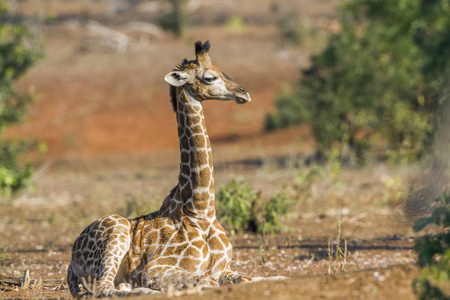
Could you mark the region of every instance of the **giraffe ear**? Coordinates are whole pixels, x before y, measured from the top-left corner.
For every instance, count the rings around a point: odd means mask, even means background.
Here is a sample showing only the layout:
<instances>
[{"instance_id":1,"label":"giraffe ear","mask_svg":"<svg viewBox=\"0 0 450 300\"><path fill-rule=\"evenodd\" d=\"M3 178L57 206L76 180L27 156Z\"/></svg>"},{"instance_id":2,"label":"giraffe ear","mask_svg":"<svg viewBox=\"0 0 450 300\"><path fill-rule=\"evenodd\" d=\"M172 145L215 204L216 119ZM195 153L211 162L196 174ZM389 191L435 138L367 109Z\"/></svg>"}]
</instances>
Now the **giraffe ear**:
<instances>
[{"instance_id":1,"label":"giraffe ear","mask_svg":"<svg viewBox=\"0 0 450 300\"><path fill-rule=\"evenodd\" d=\"M164 80L173 86L180 86L184 85L187 81L188 74L186 72L180 71L173 71L171 72L165 76Z\"/></svg>"}]
</instances>

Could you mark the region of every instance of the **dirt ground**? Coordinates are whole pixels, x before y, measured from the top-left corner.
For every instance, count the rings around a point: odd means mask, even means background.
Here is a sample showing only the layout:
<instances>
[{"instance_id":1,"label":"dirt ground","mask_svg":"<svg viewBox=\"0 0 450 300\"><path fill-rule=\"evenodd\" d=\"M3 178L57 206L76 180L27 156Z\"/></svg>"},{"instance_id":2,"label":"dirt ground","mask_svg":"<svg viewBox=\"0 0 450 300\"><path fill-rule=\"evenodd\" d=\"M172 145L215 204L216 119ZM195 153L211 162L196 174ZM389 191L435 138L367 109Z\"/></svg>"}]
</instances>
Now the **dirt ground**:
<instances>
[{"instance_id":1,"label":"dirt ground","mask_svg":"<svg viewBox=\"0 0 450 300\"><path fill-rule=\"evenodd\" d=\"M234 250L233 268L243 274L254 276L287 276L287 280L244 284L203 291L201 295L182 295L187 299L242 299L246 298L255 299L317 299L343 297L347 299L391 299L397 296L407 300L413 298L412 283L418 272L415 265L416 255L412 247L417 236L411 230L411 221L403 217L401 209L394 207L390 202L390 197L382 192L386 179L397 175L399 171L380 166L375 170L345 170L341 178L344 188L338 190L323 180L313 183L310 190L321 189L323 193L306 197L294 196L299 201L292 206L292 212L287 220L290 231L275 235L244 234L230 235ZM176 165L169 165L165 168L124 168L118 161L114 170L94 164L85 165L82 170L63 166L45 172L38 178L36 191L22 196L12 203L2 205L0 228L2 235L2 247L5 258L0 266L0 275L5 276L21 277L25 269L29 269L32 281L41 278L44 282L44 289L22 291L12 285L1 285L0 298L5 299L38 298L70 298L65 281L72 242L87 224L104 215L116 213L131 217L156 209L165 192L176 182ZM301 172L298 167L281 167L270 162L263 166L231 165L217 168L216 180L220 186L237 177L248 181L266 197L281 189L288 182L290 187L295 187L295 179ZM339 233L337 219L341 222L340 244L342 249L347 248L346 254L336 261L336 245ZM149 162L141 159L142 166Z\"/></svg>"},{"instance_id":2,"label":"dirt ground","mask_svg":"<svg viewBox=\"0 0 450 300\"><path fill-rule=\"evenodd\" d=\"M160 37L133 35L127 51L121 52L98 46L82 50L91 34L87 20L94 19L116 30L131 20L152 20L166 7L162 1L143 1L118 13L120 7L107 1L80 1L77 5L63 1L22 1L19 8L25 15L52 18L53 23L38 28L44 35L46 57L21 80L20 87L36 95L37 100L28 113L26 122L6 131L8 137L35 138L41 142L40 150L28 155L37 169L34 187L12 200L0 199L0 252L4 257L0 265L0 280L19 278L27 268L33 280L43 279L43 288L22 290L13 284L0 284L0 299L70 298L65 279L73 241L88 224L104 215L116 213L131 217L158 209L162 199L176 183L179 156L175 117L168 102L167 87L162 78L183 58L193 58L193 41L210 39L212 46L210 56L230 76L250 91L254 102L240 106L229 103L205 103L205 114L215 160L215 181L218 187L235 178L247 181L266 199L284 188L296 200L286 221L290 231L275 235L241 234L230 235L234 249L233 269L250 276L287 276L286 280L242 284L207 290L191 295L186 291L179 299L313 299L339 298L346 299L413 299L412 282L418 275L414 242L418 237L411 229L413 220L405 217L398 203L408 194L404 186L420 177L421 171L416 167L395 167L375 163L363 169L343 168L338 177L323 164L324 176L306 185L300 183L299 178L317 164L305 165L304 160L315 153L316 145L308 127L303 125L267 134L263 129L265 115L274 110L273 99L299 76L298 68L307 65L309 55L321 46L321 37L336 29L336 0L278 1L282 7L296 11L306 26L319 28L300 45L285 43L274 23L277 16L273 1L219 1L214 5L190 1L191 26L182 39L165 34ZM245 24L233 27L227 20L239 15ZM345 254L335 258L338 241ZM159 299L176 294L151 296Z\"/></svg>"}]
</instances>

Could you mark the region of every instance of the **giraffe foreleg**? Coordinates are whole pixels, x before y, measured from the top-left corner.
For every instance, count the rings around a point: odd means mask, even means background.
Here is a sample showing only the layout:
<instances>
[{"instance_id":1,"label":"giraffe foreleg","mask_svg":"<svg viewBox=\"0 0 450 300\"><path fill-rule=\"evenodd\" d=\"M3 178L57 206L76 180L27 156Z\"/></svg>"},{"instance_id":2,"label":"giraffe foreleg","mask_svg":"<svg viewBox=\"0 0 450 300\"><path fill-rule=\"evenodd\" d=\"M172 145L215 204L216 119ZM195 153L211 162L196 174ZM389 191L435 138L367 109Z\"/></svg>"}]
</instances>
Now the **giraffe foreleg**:
<instances>
[{"instance_id":1,"label":"giraffe foreleg","mask_svg":"<svg viewBox=\"0 0 450 300\"><path fill-rule=\"evenodd\" d=\"M87 292L97 298L110 297L123 297L135 295L148 294L156 294L160 292L156 291L149 288L143 287L138 287L132 288L131 284L124 282L119 283L116 288L115 283L115 279L120 262L120 260L116 260L114 256L109 256L102 260L101 263L104 267L100 275L97 279L91 280L92 276L84 277L81 278L81 281ZM79 297L80 293L76 296ZM97 276L93 277L96 278Z\"/></svg>"},{"instance_id":2,"label":"giraffe foreleg","mask_svg":"<svg viewBox=\"0 0 450 300\"><path fill-rule=\"evenodd\" d=\"M129 220L117 215L113 215L97 220L85 229L75 242L72 251L72 260L69 267L68 274L68 281L71 294L75 297L81 297L79 283L83 285L88 294L92 294L96 297L102 297L125 296L140 294L151 294L157 292L146 288L138 288L132 289L122 285L118 290L115 286L115 283L127 281L129 271L124 263L125 269L121 268L120 277L116 278L118 274L119 268L124 260L127 253L130 247L130 232L131 226Z\"/></svg>"},{"instance_id":3,"label":"giraffe foreleg","mask_svg":"<svg viewBox=\"0 0 450 300\"><path fill-rule=\"evenodd\" d=\"M69 286L69 289L71 294L74 298L79 296L81 291L79 285L80 282L79 282L78 278L74 272L72 266L72 262L69 266L68 271L67 282Z\"/></svg>"}]
</instances>

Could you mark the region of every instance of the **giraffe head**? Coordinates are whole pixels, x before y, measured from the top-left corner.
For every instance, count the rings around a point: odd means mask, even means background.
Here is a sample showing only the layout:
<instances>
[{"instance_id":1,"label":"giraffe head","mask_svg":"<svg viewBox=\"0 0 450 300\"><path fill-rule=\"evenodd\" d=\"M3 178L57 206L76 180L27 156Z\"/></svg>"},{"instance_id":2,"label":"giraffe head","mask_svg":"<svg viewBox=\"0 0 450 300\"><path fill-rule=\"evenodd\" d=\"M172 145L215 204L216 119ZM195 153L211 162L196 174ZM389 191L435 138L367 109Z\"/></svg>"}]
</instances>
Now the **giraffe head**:
<instances>
[{"instance_id":1,"label":"giraffe head","mask_svg":"<svg viewBox=\"0 0 450 300\"><path fill-rule=\"evenodd\" d=\"M237 103L242 104L247 102L251 102L251 98L246 89L239 85L224 73L217 66L213 64L209 56L210 43L208 41L203 44L199 41L195 43L195 49L196 59L188 61L186 58L173 70L169 74L165 76L165 80L170 84L171 90L171 101L175 111L176 109L176 101L172 94L175 93L176 87L181 87L185 89L189 95L196 99L201 101L208 100L233 100Z\"/></svg>"}]
</instances>

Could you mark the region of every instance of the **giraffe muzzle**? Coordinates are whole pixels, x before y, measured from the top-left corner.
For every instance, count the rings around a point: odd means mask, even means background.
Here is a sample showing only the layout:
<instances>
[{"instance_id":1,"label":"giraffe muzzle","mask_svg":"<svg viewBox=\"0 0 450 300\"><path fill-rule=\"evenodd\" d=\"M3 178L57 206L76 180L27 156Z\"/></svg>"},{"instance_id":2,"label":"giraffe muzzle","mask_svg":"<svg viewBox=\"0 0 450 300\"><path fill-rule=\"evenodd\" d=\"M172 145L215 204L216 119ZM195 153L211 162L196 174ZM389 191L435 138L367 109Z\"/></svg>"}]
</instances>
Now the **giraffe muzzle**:
<instances>
[{"instance_id":1,"label":"giraffe muzzle","mask_svg":"<svg viewBox=\"0 0 450 300\"><path fill-rule=\"evenodd\" d=\"M237 90L239 94L235 95L235 99L234 99L236 103L241 104L248 103L246 102L251 102L252 100L250 95L246 89L242 87L238 87Z\"/></svg>"}]
</instances>

